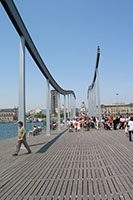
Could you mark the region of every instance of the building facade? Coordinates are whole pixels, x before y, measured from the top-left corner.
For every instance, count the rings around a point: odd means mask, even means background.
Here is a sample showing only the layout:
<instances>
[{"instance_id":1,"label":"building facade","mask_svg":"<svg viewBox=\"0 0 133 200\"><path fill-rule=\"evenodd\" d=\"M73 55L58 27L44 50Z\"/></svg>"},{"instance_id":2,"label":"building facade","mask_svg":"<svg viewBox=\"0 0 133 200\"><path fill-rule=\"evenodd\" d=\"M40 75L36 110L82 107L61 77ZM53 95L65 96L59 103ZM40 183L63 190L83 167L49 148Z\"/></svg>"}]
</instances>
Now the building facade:
<instances>
[{"instance_id":1,"label":"building facade","mask_svg":"<svg viewBox=\"0 0 133 200\"><path fill-rule=\"evenodd\" d=\"M81 110L81 113L86 113L86 109L85 102L82 102L81 108L80 112Z\"/></svg>"},{"instance_id":2,"label":"building facade","mask_svg":"<svg viewBox=\"0 0 133 200\"><path fill-rule=\"evenodd\" d=\"M35 109L29 112L30 115L35 115L43 112L42 111L42 110L38 108Z\"/></svg>"},{"instance_id":3,"label":"building facade","mask_svg":"<svg viewBox=\"0 0 133 200\"><path fill-rule=\"evenodd\" d=\"M17 120L18 116L18 109L16 108L12 108L14 109L0 109L0 122L11 122L15 120Z\"/></svg>"},{"instance_id":4,"label":"building facade","mask_svg":"<svg viewBox=\"0 0 133 200\"><path fill-rule=\"evenodd\" d=\"M51 90L51 114L55 115L57 113L58 107L58 92L55 90Z\"/></svg>"},{"instance_id":5,"label":"building facade","mask_svg":"<svg viewBox=\"0 0 133 200\"><path fill-rule=\"evenodd\" d=\"M115 104L102 104L101 107L102 115L108 116L111 115L115 116L120 115L126 116L129 115L133 115L133 103L119 103Z\"/></svg>"}]
</instances>

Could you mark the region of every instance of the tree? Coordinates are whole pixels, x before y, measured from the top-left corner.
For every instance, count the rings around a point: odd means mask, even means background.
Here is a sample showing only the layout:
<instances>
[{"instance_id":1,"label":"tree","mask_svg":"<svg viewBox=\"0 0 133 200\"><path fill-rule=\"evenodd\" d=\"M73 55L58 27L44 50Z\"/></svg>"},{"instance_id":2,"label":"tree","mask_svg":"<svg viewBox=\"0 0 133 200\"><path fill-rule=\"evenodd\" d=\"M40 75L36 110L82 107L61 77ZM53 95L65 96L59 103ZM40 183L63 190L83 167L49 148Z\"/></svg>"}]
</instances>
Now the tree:
<instances>
[{"instance_id":1,"label":"tree","mask_svg":"<svg viewBox=\"0 0 133 200\"><path fill-rule=\"evenodd\" d=\"M79 116L79 112L76 112L76 116Z\"/></svg>"},{"instance_id":2,"label":"tree","mask_svg":"<svg viewBox=\"0 0 133 200\"><path fill-rule=\"evenodd\" d=\"M15 115L13 118L13 120L17 121L18 119L19 118Z\"/></svg>"},{"instance_id":3,"label":"tree","mask_svg":"<svg viewBox=\"0 0 133 200\"><path fill-rule=\"evenodd\" d=\"M62 118L64 118L64 113L61 113L60 116Z\"/></svg>"},{"instance_id":4,"label":"tree","mask_svg":"<svg viewBox=\"0 0 133 200\"><path fill-rule=\"evenodd\" d=\"M36 118L46 118L46 115L42 113L39 113L34 116Z\"/></svg>"}]
</instances>

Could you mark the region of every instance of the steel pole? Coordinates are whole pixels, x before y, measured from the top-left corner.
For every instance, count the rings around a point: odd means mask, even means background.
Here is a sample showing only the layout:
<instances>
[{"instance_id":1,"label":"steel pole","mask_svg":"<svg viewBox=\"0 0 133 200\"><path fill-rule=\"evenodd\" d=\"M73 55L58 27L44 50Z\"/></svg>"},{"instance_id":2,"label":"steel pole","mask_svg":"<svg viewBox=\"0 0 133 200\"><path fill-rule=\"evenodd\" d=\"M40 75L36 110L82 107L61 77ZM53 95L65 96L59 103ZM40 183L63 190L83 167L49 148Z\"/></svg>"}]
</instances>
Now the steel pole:
<instances>
[{"instance_id":1,"label":"steel pole","mask_svg":"<svg viewBox=\"0 0 133 200\"><path fill-rule=\"evenodd\" d=\"M64 128L66 128L66 95L64 95Z\"/></svg>"},{"instance_id":2,"label":"steel pole","mask_svg":"<svg viewBox=\"0 0 133 200\"><path fill-rule=\"evenodd\" d=\"M76 116L76 101L74 97L74 119Z\"/></svg>"},{"instance_id":3,"label":"steel pole","mask_svg":"<svg viewBox=\"0 0 133 200\"><path fill-rule=\"evenodd\" d=\"M90 118L90 110L89 99L90 101L89 89L88 90L88 115Z\"/></svg>"},{"instance_id":4,"label":"steel pole","mask_svg":"<svg viewBox=\"0 0 133 200\"><path fill-rule=\"evenodd\" d=\"M60 131L60 94L58 92L58 131Z\"/></svg>"},{"instance_id":5,"label":"steel pole","mask_svg":"<svg viewBox=\"0 0 133 200\"><path fill-rule=\"evenodd\" d=\"M91 89L91 116L93 116L93 89Z\"/></svg>"},{"instance_id":6,"label":"steel pole","mask_svg":"<svg viewBox=\"0 0 133 200\"><path fill-rule=\"evenodd\" d=\"M70 119L72 119L72 97L70 93Z\"/></svg>"},{"instance_id":7,"label":"steel pole","mask_svg":"<svg viewBox=\"0 0 133 200\"><path fill-rule=\"evenodd\" d=\"M98 107L98 113L100 126L101 128L101 108L100 97L100 93L99 80L99 74L97 69L97 93Z\"/></svg>"},{"instance_id":8,"label":"steel pole","mask_svg":"<svg viewBox=\"0 0 133 200\"><path fill-rule=\"evenodd\" d=\"M70 117L69 113L70 115L69 110L69 93L68 95L68 120Z\"/></svg>"},{"instance_id":9,"label":"steel pole","mask_svg":"<svg viewBox=\"0 0 133 200\"><path fill-rule=\"evenodd\" d=\"M94 116L94 114L93 110L94 112L93 108L94 104L93 106L94 103L93 98L93 88L91 91L92 97L91 101L92 100L91 104L92 106L91 105L92 109L92 116Z\"/></svg>"},{"instance_id":10,"label":"steel pole","mask_svg":"<svg viewBox=\"0 0 133 200\"><path fill-rule=\"evenodd\" d=\"M46 135L49 136L50 136L50 86L49 81L50 80L46 79Z\"/></svg>"},{"instance_id":11,"label":"steel pole","mask_svg":"<svg viewBox=\"0 0 133 200\"><path fill-rule=\"evenodd\" d=\"M94 116L97 117L96 110L96 83L94 86Z\"/></svg>"},{"instance_id":12,"label":"steel pole","mask_svg":"<svg viewBox=\"0 0 133 200\"><path fill-rule=\"evenodd\" d=\"M74 118L74 99L72 94L72 118Z\"/></svg>"},{"instance_id":13,"label":"steel pole","mask_svg":"<svg viewBox=\"0 0 133 200\"><path fill-rule=\"evenodd\" d=\"M88 106L89 112L89 118L91 116L90 111L90 90L89 92L88 96L89 94L88 99L88 104L89 108Z\"/></svg>"},{"instance_id":14,"label":"steel pole","mask_svg":"<svg viewBox=\"0 0 133 200\"><path fill-rule=\"evenodd\" d=\"M91 89L90 91L89 99L90 109L90 118L92 114L91 113Z\"/></svg>"},{"instance_id":15,"label":"steel pole","mask_svg":"<svg viewBox=\"0 0 133 200\"><path fill-rule=\"evenodd\" d=\"M25 128L26 125L25 120L25 39L22 35L20 38L20 45L19 60L19 90L18 105L18 120L23 122Z\"/></svg>"}]
</instances>

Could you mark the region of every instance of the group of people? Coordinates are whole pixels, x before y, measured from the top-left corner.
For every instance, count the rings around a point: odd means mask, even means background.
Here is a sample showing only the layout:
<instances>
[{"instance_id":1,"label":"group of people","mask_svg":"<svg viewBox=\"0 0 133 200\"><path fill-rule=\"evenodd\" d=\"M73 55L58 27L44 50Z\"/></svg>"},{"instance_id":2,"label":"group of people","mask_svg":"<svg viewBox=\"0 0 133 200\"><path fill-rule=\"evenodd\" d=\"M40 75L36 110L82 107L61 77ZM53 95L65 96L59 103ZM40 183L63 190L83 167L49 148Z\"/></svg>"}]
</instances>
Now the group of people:
<instances>
[{"instance_id":1,"label":"group of people","mask_svg":"<svg viewBox=\"0 0 133 200\"><path fill-rule=\"evenodd\" d=\"M34 124L33 129L34 130L29 130L28 135L30 136L31 135L36 136L40 134L42 130L43 129L39 126L35 126Z\"/></svg>"},{"instance_id":2,"label":"group of people","mask_svg":"<svg viewBox=\"0 0 133 200\"><path fill-rule=\"evenodd\" d=\"M108 117L104 117L104 115L101 120L102 125L104 129L109 130L125 129L125 133L128 138L129 136L129 141L132 141L133 127L133 116L123 117L125 116L115 117L112 116ZM86 115L82 115L80 116L75 118L71 120L69 119L67 120L67 124L69 128L69 132L73 132L75 129L75 132L82 130L88 131L91 129L89 128L94 128L98 130L100 126L100 122L98 118L94 117L89 117ZM13 156L17 156L20 150L21 145L24 144L29 154L30 153L31 153L29 146L26 141L26 133L25 129L23 125L23 122L19 121L18 124L19 128L18 133L18 140L16 146L16 150ZM52 125L52 126L53 131L56 127L56 125L54 122ZM40 131L41 130L34 126L34 130L36 131Z\"/></svg>"},{"instance_id":3,"label":"group of people","mask_svg":"<svg viewBox=\"0 0 133 200\"><path fill-rule=\"evenodd\" d=\"M108 130L108 129L112 130L113 128L115 130L120 129L124 129L125 125L125 122L128 122L130 118L131 117L127 117L125 118L124 116L120 116L114 117L113 116L105 117L103 115L102 120L103 128Z\"/></svg>"},{"instance_id":4,"label":"group of people","mask_svg":"<svg viewBox=\"0 0 133 200\"><path fill-rule=\"evenodd\" d=\"M128 138L129 136L129 141L132 141L133 125L133 116L128 116L126 117L122 116L112 117L114 116L111 116L107 117L102 117L102 120L103 128L107 130L118 130L122 129L125 130L125 133Z\"/></svg>"},{"instance_id":5,"label":"group of people","mask_svg":"<svg viewBox=\"0 0 133 200\"><path fill-rule=\"evenodd\" d=\"M106 130L118 130L122 129L125 130L125 133L128 138L129 136L129 141L132 141L133 127L133 116L126 116L128 117L120 116L115 117L111 116L107 117L102 116L101 122L102 128L104 128ZM98 130L100 127L100 122L98 117L89 117L86 115L82 115L84 116L80 116L73 119L72 120L68 119L67 122L69 128L69 132L73 132L74 131L76 132L82 130L88 131L91 129L89 128L94 128Z\"/></svg>"},{"instance_id":6,"label":"group of people","mask_svg":"<svg viewBox=\"0 0 133 200\"><path fill-rule=\"evenodd\" d=\"M94 128L99 129L99 127L100 123L99 125L99 119L94 117L89 118L88 116L87 118L87 115L83 116L77 117L73 119L72 120L68 119L67 123L69 127L69 131L72 132L73 132L74 129L76 131L74 132L80 131L82 129L86 130L84 131L88 131L91 129L89 128Z\"/></svg>"}]
</instances>

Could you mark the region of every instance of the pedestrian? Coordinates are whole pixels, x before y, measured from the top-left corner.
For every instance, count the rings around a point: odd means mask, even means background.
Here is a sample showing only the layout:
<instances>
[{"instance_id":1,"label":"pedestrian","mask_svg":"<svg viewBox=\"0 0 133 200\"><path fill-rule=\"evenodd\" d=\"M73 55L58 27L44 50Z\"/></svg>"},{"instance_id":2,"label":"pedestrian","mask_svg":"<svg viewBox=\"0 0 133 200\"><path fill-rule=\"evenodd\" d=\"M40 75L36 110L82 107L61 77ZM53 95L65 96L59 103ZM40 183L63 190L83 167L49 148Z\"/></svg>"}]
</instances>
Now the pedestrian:
<instances>
[{"instance_id":1,"label":"pedestrian","mask_svg":"<svg viewBox=\"0 0 133 200\"><path fill-rule=\"evenodd\" d=\"M117 120L115 116L113 119L113 126L114 130L117 130Z\"/></svg>"},{"instance_id":2,"label":"pedestrian","mask_svg":"<svg viewBox=\"0 0 133 200\"><path fill-rule=\"evenodd\" d=\"M99 128L99 124L100 122L98 116L96 119L96 127L97 131Z\"/></svg>"},{"instance_id":3,"label":"pedestrian","mask_svg":"<svg viewBox=\"0 0 133 200\"><path fill-rule=\"evenodd\" d=\"M26 138L26 133L25 129L23 125L23 122L19 121L18 124L19 128L18 126L18 140L16 146L16 151L13 155L13 156L17 156L20 150L22 144L24 144L24 145L27 150L29 155L31 152L31 151L28 144L27 145Z\"/></svg>"},{"instance_id":4,"label":"pedestrian","mask_svg":"<svg viewBox=\"0 0 133 200\"><path fill-rule=\"evenodd\" d=\"M109 120L110 126L111 131L113 127L112 125L113 123L113 118L114 117L110 116Z\"/></svg>"},{"instance_id":5,"label":"pedestrian","mask_svg":"<svg viewBox=\"0 0 133 200\"><path fill-rule=\"evenodd\" d=\"M132 141L132 137L133 129L133 116L131 116L129 122L128 121L129 133L129 141Z\"/></svg>"},{"instance_id":6,"label":"pedestrian","mask_svg":"<svg viewBox=\"0 0 133 200\"><path fill-rule=\"evenodd\" d=\"M78 124L77 119L74 126L75 130L75 132L77 132Z\"/></svg>"}]
</instances>

